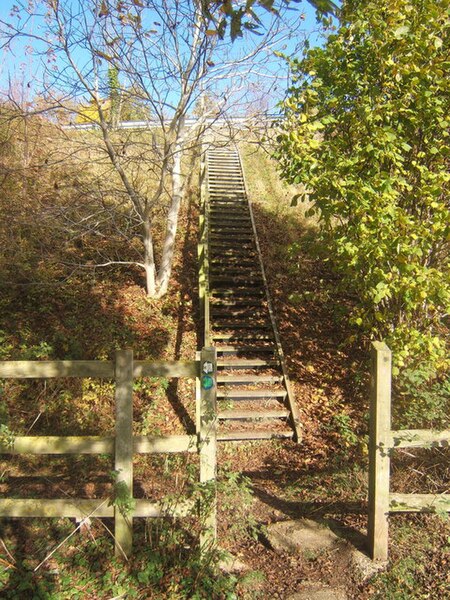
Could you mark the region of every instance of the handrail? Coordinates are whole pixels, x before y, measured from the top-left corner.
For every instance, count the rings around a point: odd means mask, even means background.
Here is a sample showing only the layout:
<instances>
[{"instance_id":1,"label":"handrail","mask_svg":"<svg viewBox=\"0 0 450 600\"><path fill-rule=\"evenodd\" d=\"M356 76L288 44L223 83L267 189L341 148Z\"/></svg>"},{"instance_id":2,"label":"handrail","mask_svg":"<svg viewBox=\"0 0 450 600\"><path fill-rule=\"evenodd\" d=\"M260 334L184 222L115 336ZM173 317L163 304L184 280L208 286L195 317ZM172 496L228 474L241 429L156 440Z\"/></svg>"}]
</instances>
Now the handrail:
<instances>
[{"instance_id":1,"label":"handrail","mask_svg":"<svg viewBox=\"0 0 450 600\"><path fill-rule=\"evenodd\" d=\"M282 370L291 415L291 419L296 441L300 442L302 438L302 427L299 412L295 402L295 399L292 387L285 364L285 356L282 348L280 336L270 295L269 288L264 266L252 205L248 191L242 160L239 150L236 148L243 179L244 192L248 202L251 222L260 266L269 314Z\"/></svg>"}]
</instances>

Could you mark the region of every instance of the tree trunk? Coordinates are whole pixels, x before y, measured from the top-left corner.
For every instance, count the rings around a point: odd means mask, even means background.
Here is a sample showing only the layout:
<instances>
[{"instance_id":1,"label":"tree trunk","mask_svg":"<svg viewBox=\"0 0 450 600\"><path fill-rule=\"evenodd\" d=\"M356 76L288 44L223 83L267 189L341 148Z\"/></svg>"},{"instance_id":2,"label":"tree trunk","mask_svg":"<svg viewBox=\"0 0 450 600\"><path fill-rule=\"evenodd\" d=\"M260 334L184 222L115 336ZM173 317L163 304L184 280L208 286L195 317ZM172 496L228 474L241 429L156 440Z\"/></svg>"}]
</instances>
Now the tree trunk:
<instances>
[{"instance_id":1,"label":"tree trunk","mask_svg":"<svg viewBox=\"0 0 450 600\"><path fill-rule=\"evenodd\" d=\"M144 264L146 280L146 287L147 295L151 297L156 297L156 273L154 257L152 232L151 229L151 224L148 218L143 220L143 233L144 255Z\"/></svg>"},{"instance_id":2,"label":"tree trunk","mask_svg":"<svg viewBox=\"0 0 450 600\"><path fill-rule=\"evenodd\" d=\"M167 291L169 283L174 253L176 235L177 231L179 211L181 204L183 193L182 164L181 166L182 156L182 136L179 130L176 140L173 159L174 159L172 178L172 199L168 215L166 234L163 247L161 263L158 275L158 297L163 296Z\"/></svg>"}]
</instances>

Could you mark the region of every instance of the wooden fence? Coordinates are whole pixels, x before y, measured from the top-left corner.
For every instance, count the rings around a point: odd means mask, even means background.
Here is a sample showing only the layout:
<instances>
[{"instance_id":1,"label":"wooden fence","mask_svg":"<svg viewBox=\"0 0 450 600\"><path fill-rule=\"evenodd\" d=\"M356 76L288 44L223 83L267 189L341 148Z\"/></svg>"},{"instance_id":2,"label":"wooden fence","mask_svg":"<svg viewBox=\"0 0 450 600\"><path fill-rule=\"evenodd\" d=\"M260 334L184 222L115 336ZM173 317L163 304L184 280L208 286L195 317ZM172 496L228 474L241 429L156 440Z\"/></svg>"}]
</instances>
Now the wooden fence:
<instances>
[{"instance_id":1,"label":"wooden fence","mask_svg":"<svg viewBox=\"0 0 450 600\"><path fill-rule=\"evenodd\" d=\"M368 546L373 560L388 560L388 523L389 513L400 512L433 512L450 511L450 494L408 494L390 493L390 459L395 449L410 448L448 447L450 442L450 430L439 431L429 430L391 430L391 352L385 343L375 342L372 346L372 359L369 449L369 501Z\"/></svg>"},{"instance_id":2,"label":"wooden fence","mask_svg":"<svg viewBox=\"0 0 450 600\"><path fill-rule=\"evenodd\" d=\"M214 348L203 348L199 360L187 362L159 362L133 361L133 350L124 350L116 352L115 361L8 361L0 363L0 378L22 379L73 378L102 378L115 380L115 435L110 437L92 436L20 436L14 437L12 446L0 446L0 454L109 454L114 455L115 469L118 474L116 485L126 490L135 507L129 512L122 511L119 503L108 504L109 499L20 499L0 498L0 517L65 517L83 519L90 517L114 517L115 529L115 553L119 556L129 556L132 549L132 522L134 517L185 516L192 508L192 504L186 503L175 508L165 509L163 503L156 503L146 499L132 499L133 481L133 454L198 452L200 456L200 482L215 482L216 472L216 352ZM158 436L133 436L133 379L143 377L162 377L171 378L188 377L200 379L196 401L198 430L196 435ZM200 541L202 547L215 541L215 499Z\"/></svg>"}]
</instances>

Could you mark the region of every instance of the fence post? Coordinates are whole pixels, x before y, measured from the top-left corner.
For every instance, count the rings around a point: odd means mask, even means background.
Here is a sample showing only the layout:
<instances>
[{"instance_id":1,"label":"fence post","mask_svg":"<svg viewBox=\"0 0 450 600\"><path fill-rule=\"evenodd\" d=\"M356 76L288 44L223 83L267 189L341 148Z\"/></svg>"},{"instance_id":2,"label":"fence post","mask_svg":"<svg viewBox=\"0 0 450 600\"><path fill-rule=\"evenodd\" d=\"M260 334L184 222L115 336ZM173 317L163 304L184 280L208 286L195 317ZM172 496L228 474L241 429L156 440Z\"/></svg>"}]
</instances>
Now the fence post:
<instances>
[{"instance_id":1,"label":"fence post","mask_svg":"<svg viewBox=\"0 0 450 600\"><path fill-rule=\"evenodd\" d=\"M207 499L208 513L202 526L200 537L200 547L202 552L209 550L215 545L217 529L216 516L216 464L217 436L216 432L217 422L217 392L216 373L217 367L216 348L202 348L200 362L200 430L199 434L200 462L200 483L208 483L211 487L207 492ZM205 508L199 507L202 512Z\"/></svg>"},{"instance_id":2,"label":"fence post","mask_svg":"<svg viewBox=\"0 0 450 600\"><path fill-rule=\"evenodd\" d=\"M133 350L122 350L116 352L115 368L116 386L115 398L116 410L115 445L115 469L117 473L116 488L116 502L114 507L115 529L115 556L129 557L132 549L132 528L133 516L124 510L124 501L132 498L133 490L133 433L132 429L133 423Z\"/></svg>"},{"instance_id":3,"label":"fence post","mask_svg":"<svg viewBox=\"0 0 450 600\"><path fill-rule=\"evenodd\" d=\"M387 560L388 554L389 481L390 475L390 442L391 420L391 351L385 343L379 342L373 342L371 352L371 386L370 409L369 456L368 524L368 544L372 560Z\"/></svg>"}]
</instances>

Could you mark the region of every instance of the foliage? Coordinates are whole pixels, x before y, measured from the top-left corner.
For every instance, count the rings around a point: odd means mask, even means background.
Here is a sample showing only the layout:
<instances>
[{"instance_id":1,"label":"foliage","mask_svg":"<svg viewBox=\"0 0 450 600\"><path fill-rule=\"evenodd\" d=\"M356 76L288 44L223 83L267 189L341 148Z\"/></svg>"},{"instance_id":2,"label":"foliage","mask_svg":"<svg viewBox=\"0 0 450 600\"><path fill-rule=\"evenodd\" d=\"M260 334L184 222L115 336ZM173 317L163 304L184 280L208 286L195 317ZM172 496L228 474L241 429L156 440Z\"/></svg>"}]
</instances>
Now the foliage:
<instances>
[{"instance_id":1,"label":"foliage","mask_svg":"<svg viewBox=\"0 0 450 600\"><path fill-rule=\"evenodd\" d=\"M330 36L325 47L309 50L303 59L290 61L295 80L284 105L286 122L279 136L278 157L282 176L290 182L304 183L320 219L322 241L341 278L342 286L355 294L357 302L350 321L371 338L384 338L394 351L396 374L404 365L414 369L419 363L427 364L433 372L448 367L443 329L450 306L449 254L450 222L448 195L449 111L448 80L449 9L447 0L399 1L350 0L343 5L341 25L337 33Z\"/></svg>"},{"instance_id":2,"label":"foliage","mask_svg":"<svg viewBox=\"0 0 450 600\"><path fill-rule=\"evenodd\" d=\"M256 520L252 517L250 509L254 501L251 480L237 471L233 471L225 466L219 472L217 489L220 509L225 513L233 513L233 522L229 523L226 534L231 538L238 535L242 538L249 537L256 539L258 535L258 529Z\"/></svg>"},{"instance_id":3,"label":"foliage","mask_svg":"<svg viewBox=\"0 0 450 600\"><path fill-rule=\"evenodd\" d=\"M120 472L116 471L112 471L111 476L114 482L113 491L112 495L108 504L110 506L116 506L124 517L128 517L134 510L136 505L136 501L133 497L130 488L124 480L119 480Z\"/></svg>"},{"instance_id":4,"label":"foliage","mask_svg":"<svg viewBox=\"0 0 450 600\"><path fill-rule=\"evenodd\" d=\"M414 528L407 520L394 525L392 532L393 538L391 562L389 570L382 572L373 579L370 585L371 596L375 600L424 600L430 598L443 598L448 596L448 577L440 578L439 574L448 570L447 566L450 553L450 547L446 538L446 528L444 523L439 523L438 517L427 517L426 521L429 526L434 523L434 529L432 533L423 526L423 522L417 523Z\"/></svg>"},{"instance_id":5,"label":"foliage","mask_svg":"<svg viewBox=\"0 0 450 600\"><path fill-rule=\"evenodd\" d=\"M237 38L243 36L244 29L259 34L264 25L254 9L258 7L271 13L278 14L280 7L301 3L301 0L263 0L246 0L245 3L237 3L237 7L231 0L221 0L218 2L207 2L203 3L203 10L206 17L212 21L217 29L208 30L211 35L218 35L222 40L225 36L229 27L229 36L233 41ZM315 9L321 13L338 13L338 6L331 0L307 0ZM218 4L221 8L217 13Z\"/></svg>"},{"instance_id":6,"label":"foliage","mask_svg":"<svg viewBox=\"0 0 450 600\"><path fill-rule=\"evenodd\" d=\"M106 537L103 529L98 522L92 522L89 536L81 536L76 542L68 543L52 557L52 563L34 571L30 558L0 570L0 594L2 598L52 598L61 600L95 598L107 600L116 597L137 598L162 598L208 600L225 599L234 600L237 596L234 591L238 583L238 578L223 575L214 568L219 555L202 557L189 546L190 540L188 532L180 530L177 524L167 522L163 524L153 523L152 530L159 529L159 536L149 540L146 536L149 532L140 531L132 560L128 563L112 558L113 546L111 538ZM39 539L51 545L55 543L52 534L63 538L71 533L72 526L69 520L61 520L51 528L38 527L34 540L29 542L36 547ZM184 545L168 553L166 544L169 536L176 536Z\"/></svg>"},{"instance_id":7,"label":"foliage","mask_svg":"<svg viewBox=\"0 0 450 600\"><path fill-rule=\"evenodd\" d=\"M393 405L396 427L403 428L419 427L423 428L444 429L449 426L450 404L450 379L446 378L430 383L430 371L426 366L413 369L405 369L396 387L396 401Z\"/></svg>"}]
</instances>

